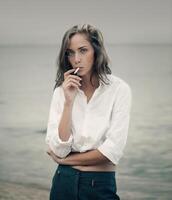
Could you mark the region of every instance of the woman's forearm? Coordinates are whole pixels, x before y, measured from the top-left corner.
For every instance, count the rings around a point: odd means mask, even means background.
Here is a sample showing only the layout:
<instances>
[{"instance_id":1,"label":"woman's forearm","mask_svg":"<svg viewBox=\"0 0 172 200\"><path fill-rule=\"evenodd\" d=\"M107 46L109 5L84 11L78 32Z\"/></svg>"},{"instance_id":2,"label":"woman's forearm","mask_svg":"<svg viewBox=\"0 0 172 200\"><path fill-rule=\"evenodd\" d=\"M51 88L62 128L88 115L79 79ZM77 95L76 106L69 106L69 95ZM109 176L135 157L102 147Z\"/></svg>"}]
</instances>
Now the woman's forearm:
<instances>
[{"instance_id":1,"label":"woman's forearm","mask_svg":"<svg viewBox=\"0 0 172 200\"><path fill-rule=\"evenodd\" d=\"M106 162L110 162L110 160L105 157L102 153L99 152L101 151L96 150L92 150L87 152L81 153L77 153L71 154L64 159L64 163L68 165L78 165L83 166L96 165L101 164Z\"/></svg>"},{"instance_id":2,"label":"woman's forearm","mask_svg":"<svg viewBox=\"0 0 172 200\"><path fill-rule=\"evenodd\" d=\"M60 139L63 141L67 141L69 138L71 134L71 119L72 111L73 103L66 103L65 101L63 111L59 125L58 130Z\"/></svg>"},{"instance_id":3,"label":"woman's forearm","mask_svg":"<svg viewBox=\"0 0 172 200\"><path fill-rule=\"evenodd\" d=\"M50 149L49 154L54 160L54 161L60 164L69 165L84 166L88 166L101 164L109 162L112 162L101 153L96 149L97 150L92 150L87 152L81 153L74 153L70 154L65 158L62 159L56 156Z\"/></svg>"}]
</instances>

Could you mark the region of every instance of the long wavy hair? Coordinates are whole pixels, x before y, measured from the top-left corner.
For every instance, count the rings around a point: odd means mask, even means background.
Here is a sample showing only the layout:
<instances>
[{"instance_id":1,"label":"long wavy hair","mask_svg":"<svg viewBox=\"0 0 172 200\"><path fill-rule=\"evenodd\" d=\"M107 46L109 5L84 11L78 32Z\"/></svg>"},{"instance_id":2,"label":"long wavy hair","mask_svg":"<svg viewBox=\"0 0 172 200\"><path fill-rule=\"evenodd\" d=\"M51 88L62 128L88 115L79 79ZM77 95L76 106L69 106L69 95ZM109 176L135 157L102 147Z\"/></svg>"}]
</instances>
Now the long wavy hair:
<instances>
[{"instance_id":1,"label":"long wavy hair","mask_svg":"<svg viewBox=\"0 0 172 200\"><path fill-rule=\"evenodd\" d=\"M87 24L82 24L84 25L76 25L71 28L67 30L63 37L61 46L57 61L57 72L56 76L54 89L62 84L64 80L64 73L70 69L72 69L72 67L70 63L69 62L67 55L67 51L70 41L71 38L76 34L84 34L92 46L94 50L94 59L91 76L90 77L91 84L93 85L92 80L93 76L95 76L105 84L109 84L109 80L108 79L107 74L111 74L111 70L108 65L109 63L109 59L105 49L104 44L102 33L98 29L91 25Z\"/></svg>"}]
</instances>

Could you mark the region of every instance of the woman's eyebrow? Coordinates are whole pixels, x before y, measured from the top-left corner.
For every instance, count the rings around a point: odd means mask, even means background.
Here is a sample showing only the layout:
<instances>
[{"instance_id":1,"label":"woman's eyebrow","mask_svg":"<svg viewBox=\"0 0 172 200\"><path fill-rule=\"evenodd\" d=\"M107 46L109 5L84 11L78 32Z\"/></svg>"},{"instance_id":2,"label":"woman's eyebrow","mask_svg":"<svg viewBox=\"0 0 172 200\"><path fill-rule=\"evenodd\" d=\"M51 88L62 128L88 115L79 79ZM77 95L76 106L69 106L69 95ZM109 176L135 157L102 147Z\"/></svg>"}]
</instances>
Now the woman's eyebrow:
<instances>
[{"instance_id":1,"label":"woman's eyebrow","mask_svg":"<svg viewBox=\"0 0 172 200\"><path fill-rule=\"evenodd\" d=\"M77 49L81 49L86 47L88 46L82 46ZM73 51L73 49L68 48L67 50L69 51Z\"/></svg>"},{"instance_id":2,"label":"woman's eyebrow","mask_svg":"<svg viewBox=\"0 0 172 200\"><path fill-rule=\"evenodd\" d=\"M82 46L77 49L79 49L87 47L88 46Z\"/></svg>"}]
</instances>

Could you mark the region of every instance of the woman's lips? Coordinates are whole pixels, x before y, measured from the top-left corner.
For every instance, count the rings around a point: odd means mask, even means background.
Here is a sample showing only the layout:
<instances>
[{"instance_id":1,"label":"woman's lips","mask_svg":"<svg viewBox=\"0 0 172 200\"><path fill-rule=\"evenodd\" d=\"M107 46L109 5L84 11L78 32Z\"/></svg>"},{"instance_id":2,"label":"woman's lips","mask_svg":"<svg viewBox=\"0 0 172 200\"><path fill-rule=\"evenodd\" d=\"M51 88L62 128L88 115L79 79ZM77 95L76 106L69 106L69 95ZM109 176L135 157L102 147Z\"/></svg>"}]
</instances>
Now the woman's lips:
<instances>
[{"instance_id":1,"label":"woman's lips","mask_svg":"<svg viewBox=\"0 0 172 200\"><path fill-rule=\"evenodd\" d=\"M77 73L83 70L83 67L77 67L77 68L75 68L75 72L77 70L76 74ZM78 68L79 68L79 69ZM78 69L78 70L77 69Z\"/></svg>"}]
</instances>

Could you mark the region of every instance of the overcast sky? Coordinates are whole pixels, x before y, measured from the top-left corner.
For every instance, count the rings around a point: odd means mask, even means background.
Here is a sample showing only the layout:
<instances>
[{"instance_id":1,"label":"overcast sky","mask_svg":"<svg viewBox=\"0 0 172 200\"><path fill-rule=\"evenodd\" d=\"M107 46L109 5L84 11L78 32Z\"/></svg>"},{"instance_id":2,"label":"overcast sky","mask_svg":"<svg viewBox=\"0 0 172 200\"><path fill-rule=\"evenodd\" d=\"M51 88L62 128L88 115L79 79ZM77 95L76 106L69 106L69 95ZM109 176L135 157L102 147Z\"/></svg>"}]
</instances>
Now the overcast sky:
<instances>
[{"instance_id":1,"label":"overcast sky","mask_svg":"<svg viewBox=\"0 0 172 200\"><path fill-rule=\"evenodd\" d=\"M56 45L60 42L65 31L72 26L79 23L89 23L94 25L100 29L103 33L106 43L121 44L140 44L155 43L172 44L172 0L67 0L0 0L0 45L22 45L27 44L32 45L41 44Z\"/></svg>"}]
</instances>

